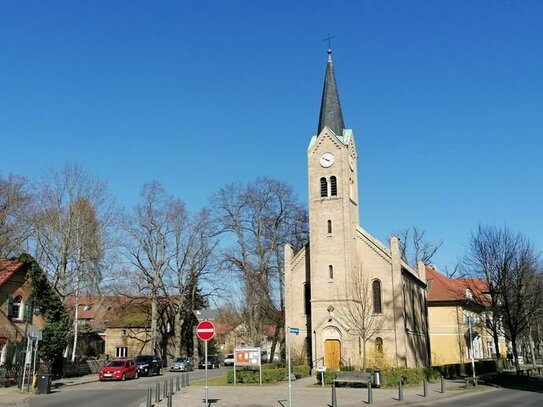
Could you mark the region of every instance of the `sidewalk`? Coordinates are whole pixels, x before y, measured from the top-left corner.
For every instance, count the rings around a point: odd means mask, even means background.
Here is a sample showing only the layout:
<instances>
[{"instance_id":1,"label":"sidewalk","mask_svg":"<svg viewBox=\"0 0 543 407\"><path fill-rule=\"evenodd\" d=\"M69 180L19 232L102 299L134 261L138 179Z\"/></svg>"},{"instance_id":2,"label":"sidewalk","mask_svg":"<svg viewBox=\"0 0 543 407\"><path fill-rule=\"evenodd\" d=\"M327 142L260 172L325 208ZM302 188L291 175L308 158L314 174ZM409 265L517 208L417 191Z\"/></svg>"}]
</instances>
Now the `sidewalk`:
<instances>
[{"instance_id":1,"label":"sidewalk","mask_svg":"<svg viewBox=\"0 0 543 407\"><path fill-rule=\"evenodd\" d=\"M254 386L216 386L208 388L208 401L210 406L219 407L267 407L288 406L288 383L281 383L276 385ZM372 389L373 399L373 404L377 406L391 406L425 402L467 394L476 391L485 391L493 389L487 386L470 387L466 388L464 380L445 380L445 393L441 393L441 387L440 382L428 384L427 397L423 397L423 387L403 388L403 401L399 401L399 389ZM332 405L332 390L330 386L323 387L317 386L315 377L310 377L292 382L292 392L291 406L327 407ZM192 386L182 388L172 396L172 407L200 407L204 405L205 395L205 386ZM358 407L362 404L368 404L368 388L358 388L338 387L336 391L337 406L344 407ZM162 400L156 404L153 391L152 404L157 407L167 407L167 399ZM145 402L139 407L145 407Z\"/></svg>"},{"instance_id":2,"label":"sidewalk","mask_svg":"<svg viewBox=\"0 0 543 407\"><path fill-rule=\"evenodd\" d=\"M35 395L35 390L31 390L30 392L21 392L19 387L13 386L8 387L0 387L0 407L27 406L27 399ZM65 378L52 381L52 388L64 386L73 386L98 381L97 374L93 374L79 377Z\"/></svg>"}]
</instances>

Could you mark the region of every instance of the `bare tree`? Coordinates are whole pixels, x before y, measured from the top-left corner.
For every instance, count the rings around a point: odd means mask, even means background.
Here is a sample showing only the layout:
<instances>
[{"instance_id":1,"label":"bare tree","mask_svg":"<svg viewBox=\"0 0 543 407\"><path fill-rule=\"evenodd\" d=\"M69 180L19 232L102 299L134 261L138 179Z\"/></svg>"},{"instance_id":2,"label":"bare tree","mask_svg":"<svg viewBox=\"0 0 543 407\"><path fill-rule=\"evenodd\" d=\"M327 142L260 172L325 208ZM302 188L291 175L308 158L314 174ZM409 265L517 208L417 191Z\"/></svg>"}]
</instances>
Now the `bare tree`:
<instances>
[{"instance_id":1,"label":"bare tree","mask_svg":"<svg viewBox=\"0 0 543 407\"><path fill-rule=\"evenodd\" d=\"M517 343L520 336L528 334L531 324L541 312L541 306L540 295L542 286L539 274L541 269L538 257L531 242L523 235L519 233L515 234L505 227L500 228L480 225L477 232L473 233L470 239L468 252L463 259L463 267L473 275L478 276L486 280L491 303L490 307L491 317L487 323L493 332L495 347L499 353L498 338L502 332L511 343L516 365L518 370L518 358Z\"/></svg>"},{"instance_id":2,"label":"bare tree","mask_svg":"<svg viewBox=\"0 0 543 407\"><path fill-rule=\"evenodd\" d=\"M7 257L16 255L23 251L24 244L31 234L30 211L32 201L32 197L28 180L22 177L10 174L5 178L0 177L0 257Z\"/></svg>"},{"instance_id":3,"label":"bare tree","mask_svg":"<svg viewBox=\"0 0 543 407\"><path fill-rule=\"evenodd\" d=\"M90 292L96 292L100 283L104 257L115 218L114 214L113 203L108 193L106 184L90 175L79 165L67 164L59 170L51 169L46 172L39 186L36 198L36 209L32 220L34 231L33 235L36 257L47 273L55 289L64 301L70 295L74 295L78 287Z\"/></svg>"},{"instance_id":4,"label":"bare tree","mask_svg":"<svg viewBox=\"0 0 543 407\"><path fill-rule=\"evenodd\" d=\"M254 345L260 345L265 321L276 325L276 338L279 338L279 331L283 324L284 297L283 276L284 271L282 250L285 244L289 243L298 248L307 242L307 212L296 202L292 188L283 182L266 178L258 178L255 182L245 185L230 185L223 188L216 194L213 200L214 211L217 215L217 224L221 226L223 233L229 235L235 243L223 252L223 265L236 274L243 287L243 316L247 326L248 335Z\"/></svg>"},{"instance_id":5,"label":"bare tree","mask_svg":"<svg viewBox=\"0 0 543 407\"><path fill-rule=\"evenodd\" d=\"M125 254L130 264L137 270L132 281L138 288L140 295L144 293L149 296L151 305L150 322L150 340L153 351L166 357L171 339L174 340L173 352L180 356L183 325L187 316L191 317L195 306L200 305L201 296L199 292L199 285L210 270L209 266L216 243L209 214L205 209L195 216L191 217L182 201L169 195L157 181L144 185L141 194L141 202L125 220L123 228L127 234L125 241Z\"/></svg>"},{"instance_id":6,"label":"bare tree","mask_svg":"<svg viewBox=\"0 0 543 407\"><path fill-rule=\"evenodd\" d=\"M176 300L172 302L175 322L174 327L174 355L181 355L183 327L187 319L192 321L194 312L199 305L198 290L199 285L203 281L213 268L211 264L213 260L213 256L217 243L216 235L211 217L207 210L203 210L193 217L178 219L182 222L174 222L174 255L168 264L175 279L174 281ZM192 354L191 349L187 349L188 354Z\"/></svg>"},{"instance_id":7,"label":"bare tree","mask_svg":"<svg viewBox=\"0 0 543 407\"><path fill-rule=\"evenodd\" d=\"M419 262L422 262L427 265L430 264L433 257L442 245L441 241L435 243L427 241L425 237L425 231L424 231L415 226L402 230L397 235L400 239L400 245L401 255L404 261L408 263L412 268L416 269Z\"/></svg>"},{"instance_id":8,"label":"bare tree","mask_svg":"<svg viewBox=\"0 0 543 407\"><path fill-rule=\"evenodd\" d=\"M364 273L363 266L361 265L356 267L347 275L343 289L338 292L336 296L337 307L334 311L339 318L349 327L349 333L360 338L362 345L362 369L365 370L367 363L367 344L373 337L379 333L383 326L384 321L381 315L375 313L372 292L367 276Z\"/></svg>"}]
</instances>

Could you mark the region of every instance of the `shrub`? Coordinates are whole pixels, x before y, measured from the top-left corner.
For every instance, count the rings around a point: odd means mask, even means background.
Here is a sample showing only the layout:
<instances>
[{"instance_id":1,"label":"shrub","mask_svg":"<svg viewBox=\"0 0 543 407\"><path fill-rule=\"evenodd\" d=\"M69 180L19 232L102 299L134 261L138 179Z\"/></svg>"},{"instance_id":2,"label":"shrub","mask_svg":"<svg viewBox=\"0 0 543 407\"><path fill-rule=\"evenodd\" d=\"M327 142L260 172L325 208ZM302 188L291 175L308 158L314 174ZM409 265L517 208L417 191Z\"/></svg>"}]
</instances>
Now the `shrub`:
<instances>
[{"instance_id":1,"label":"shrub","mask_svg":"<svg viewBox=\"0 0 543 407\"><path fill-rule=\"evenodd\" d=\"M425 368L395 368L391 369L387 369L381 372L382 374L381 380L382 386L387 387L397 387L401 378L403 385L408 386L412 386L420 384L423 380L423 379L427 377L427 373Z\"/></svg>"}]
</instances>

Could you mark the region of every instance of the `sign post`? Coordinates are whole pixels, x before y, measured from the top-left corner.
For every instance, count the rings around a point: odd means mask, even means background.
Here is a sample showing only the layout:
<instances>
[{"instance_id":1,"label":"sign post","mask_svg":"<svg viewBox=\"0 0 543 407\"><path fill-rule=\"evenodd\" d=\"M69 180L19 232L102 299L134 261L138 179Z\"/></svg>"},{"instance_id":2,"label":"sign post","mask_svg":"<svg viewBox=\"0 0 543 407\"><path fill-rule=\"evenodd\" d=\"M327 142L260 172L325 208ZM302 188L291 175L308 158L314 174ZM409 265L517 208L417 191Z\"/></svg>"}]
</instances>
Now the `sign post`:
<instances>
[{"instance_id":1,"label":"sign post","mask_svg":"<svg viewBox=\"0 0 543 407\"><path fill-rule=\"evenodd\" d=\"M298 335L300 331L300 329L296 327L288 327L287 330L288 331L287 335L288 347L287 345L288 355L288 406L291 407L292 399L292 391L291 368L291 347L290 334Z\"/></svg>"},{"instance_id":2,"label":"sign post","mask_svg":"<svg viewBox=\"0 0 543 407\"><path fill-rule=\"evenodd\" d=\"M214 337L215 333L215 328L212 322L206 320L202 320L197 326L196 332L199 339L204 341L205 349L204 347L205 353L204 363L205 367L205 401L207 407L209 405L208 400L208 341Z\"/></svg>"}]
</instances>

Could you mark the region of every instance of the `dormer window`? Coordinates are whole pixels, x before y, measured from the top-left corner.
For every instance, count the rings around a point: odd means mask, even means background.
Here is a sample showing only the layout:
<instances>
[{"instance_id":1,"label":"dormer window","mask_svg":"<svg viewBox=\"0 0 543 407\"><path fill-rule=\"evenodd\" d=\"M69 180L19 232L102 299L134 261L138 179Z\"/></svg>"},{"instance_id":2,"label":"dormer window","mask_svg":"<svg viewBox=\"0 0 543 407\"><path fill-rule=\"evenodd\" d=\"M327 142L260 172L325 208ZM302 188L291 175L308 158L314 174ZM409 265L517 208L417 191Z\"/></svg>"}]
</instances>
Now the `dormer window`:
<instances>
[{"instance_id":1,"label":"dormer window","mask_svg":"<svg viewBox=\"0 0 543 407\"><path fill-rule=\"evenodd\" d=\"M467 299L473 299L473 293L471 289L467 288L465 292L465 295Z\"/></svg>"}]
</instances>

